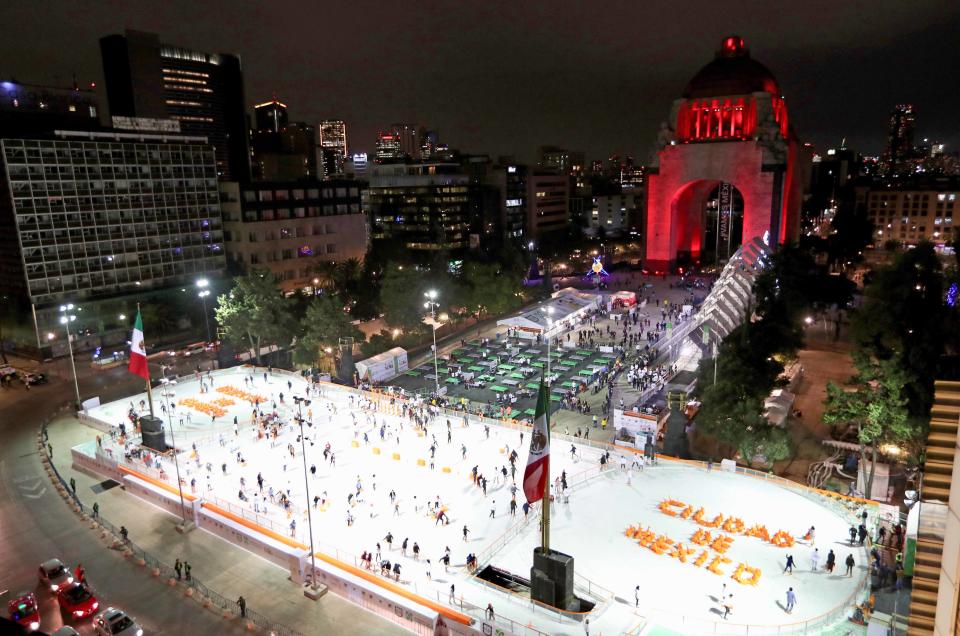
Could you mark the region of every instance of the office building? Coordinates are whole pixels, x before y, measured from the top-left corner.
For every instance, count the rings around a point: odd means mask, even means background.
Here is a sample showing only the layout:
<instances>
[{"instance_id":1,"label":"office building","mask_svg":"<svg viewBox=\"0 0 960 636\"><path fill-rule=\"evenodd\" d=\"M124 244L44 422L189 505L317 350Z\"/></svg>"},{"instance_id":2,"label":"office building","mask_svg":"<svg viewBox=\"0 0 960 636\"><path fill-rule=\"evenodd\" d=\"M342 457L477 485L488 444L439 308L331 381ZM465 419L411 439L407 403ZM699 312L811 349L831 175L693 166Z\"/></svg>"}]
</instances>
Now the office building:
<instances>
[{"instance_id":1,"label":"office building","mask_svg":"<svg viewBox=\"0 0 960 636\"><path fill-rule=\"evenodd\" d=\"M280 133L288 122L288 110L286 104L274 99L254 106L254 113L255 131L266 132Z\"/></svg>"},{"instance_id":2,"label":"office building","mask_svg":"<svg viewBox=\"0 0 960 636\"><path fill-rule=\"evenodd\" d=\"M526 233L529 238L537 238L546 233L566 230L570 221L569 203L570 193L570 178L566 175L548 172L533 171L527 175L526 217Z\"/></svg>"},{"instance_id":3,"label":"office building","mask_svg":"<svg viewBox=\"0 0 960 636\"><path fill-rule=\"evenodd\" d=\"M383 164L403 162L405 159L405 155L401 149L401 140L396 134L392 133L380 132L378 135L375 148L375 155L374 159L376 163Z\"/></svg>"},{"instance_id":4,"label":"office building","mask_svg":"<svg viewBox=\"0 0 960 636\"><path fill-rule=\"evenodd\" d=\"M587 228L587 233L601 238L621 236L642 225L642 213L644 201L644 194L631 192L621 194L601 195L592 197L592 208Z\"/></svg>"},{"instance_id":5,"label":"office building","mask_svg":"<svg viewBox=\"0 0 960 636\"><path fill-rule=\"evenodd\" d=\"M272 181L280 181L317 178L317 156L316 133L314 126L303 122L290 122L286 105L275 99L254 106L255 127L250 133L251 161L252 175L255 180Z\"/></svg>"},{"instance_id":6,"label":"office building","mask_svg":"<svg viewBox=\"0 0 960 636\"><path fill-rule=\"evenodd\" d=\"M55 324L58 304L68 301L73 303L156 289L191 281L199 275L215 275L225 268L221 218L214 151L203 137L116 132L58 131L47 138L0 138L0 155L4 164L0 184L0 224L7 230L0 233L0 291L20 295L34 305L38 349L45 326Z\"/></svg>"},{"instance_id":7,"label":"office building","mask_svg":"<svg viewBox=\"0 0 960 636\"><path fill-rule=\"evenodd\" d=\"M408 159L417 161L421 155L422 147L422 138L425 134L425 130L416 124L408 123L393 123L390 128L392 136L399 142L399 151Z\"/></svg>"},{"instance_id":8,"label":"office building","mask_svg":"<svg viewBox=\"0 0 960 636\"><path fill-rule=\"evenodd\" d=\"M889 117L887 135L887 144L881 159L881 167L884 174L888 176L906 175L911 172L910 160L914 158L914 145L915 117L913 104L900 104L895 106Z\"/></svg>"},{"instance_id":9,"label":"office building","mask_svg":"<svg viewBox=\"0 0 960 636\"><path fill-rule=\"evenodd\" d=\"M922 241L929 241L942 246L950 243L960 235L954 232L954 219L960 220L960 179L953 178L898 184L881 183L855 186L856 205L865 211L874 228L874 243L881 246L891 240L903 247L917 244Z\"/></svg>"},{"instance_id":10,"label":"office building","mask_svg":"<svg viewBox=\"0 0 960 636\"><path fill-rule=\"evenodd\" d=\"M325 263L364 258L368 242L367 218L361 207L361 192L363 184L355 181L334 179L322 181L253 182L249 183L225 182L220 184L224 221L224 237L228 258L233 266L246 272L253 268L267 268L275 273L284 292L291 293L301 290L311 291L321 266Z\"/></svg>"},{"instance_id":11,"label":"office building","mask_svg":"<svg viewBox=\"0 0 960 636\"><path fill-rule=\"evenodd\" d=\"M184 134L206 137L215 150L217 172L221 179L249 179L249 163L246 110L241 65L238 57L228 54L202 52L161 43L157 34L128 30L123 34L108 35L100 40L100 44L109 110L112 116L135 117L178 120Z\"/></svg>"},{"instance_id":12,"label":"office building","mask_svg":"<svg viewBox=\"0 0 960 636\"><path fill-rule=\"evenodd\" d=\"M372 242L396 242L415 252L435 252L441 250L460 250L468 247L471 223L470 178L458 164L386 164L372 166L368 194Z\"/></svg>"},{"instance_id":13,"label":"office building","mask_svg":"<svg viewBox=\"0 0 960 636\"><path fill-rule=\"evenodd\" d=\"M330 178L344 174L344 163L348 156L349 150L347 140L347 132L345 122L341 120L324 120L319 123L317 127L319 139L320 167L321 171L320 176Z\"/></svg>"},{"instance_id":14,"label":"office building","mask_svg":"<svg viewBox=\"0 0 960 636\"><path fill-rule=\"evenodd\" d=\"M344 175L350 178L365 181L368 179L370 166L367 153L353 153L344 163Z\"/></svg>"},{"instance_id":15,"label":"office building","mask_svg":"<svg viewBox=\"0 0 960 636\"><path fill-rule=\"evenodd\" d=\"M99 109L94 87L82 88L77 85L69 87L56 87L24 83L6 80L0 82L0 135L13 135L17 136L47 133L56 129L77 130L96 130L100 128Z\"/></svg>"}]
</instances>

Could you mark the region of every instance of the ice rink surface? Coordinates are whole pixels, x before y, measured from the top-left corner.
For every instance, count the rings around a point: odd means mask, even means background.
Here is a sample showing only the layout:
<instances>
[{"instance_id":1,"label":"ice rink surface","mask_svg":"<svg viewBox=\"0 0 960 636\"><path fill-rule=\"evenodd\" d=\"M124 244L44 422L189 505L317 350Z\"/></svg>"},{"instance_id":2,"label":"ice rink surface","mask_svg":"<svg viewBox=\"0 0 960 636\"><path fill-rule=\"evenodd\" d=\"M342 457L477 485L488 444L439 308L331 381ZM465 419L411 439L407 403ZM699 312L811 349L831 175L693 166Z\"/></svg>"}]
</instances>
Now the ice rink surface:
<instances>
[{"instance_id":1,"label":"ice rink surface","mask_svg":"<svg viewBox=\"0 0 960 636\"><path fill-rule=\"evenodd\" d=\"M551 547L574 556L579 584L593 583L608 600L591 619L592 633L621 633L646 617L650 624L677 625L679 615L698 621L722 621L721 594L733 594L729 623L773 626L801 623L846 605L864 575L867 559L864 548L847 543L850 521L824 505L762 479L664 461L642 470L631 468L633 454L613 449L606 470L599 470L600 449L579 445L571 455L571 442L556 435L552 439L552 477L567 473L569 504L560 497L552 506ZM531 616L528 605L476 581L464 567L468 553L479 554L484 562L529 578L532 550L540 541L535 511L524 525L522 480L529 436L513 428L464 421L462 416L436 416L422 435L382 399L377 409L345 389L323 385L322 396L313 391L301 413L313 423L305 426L307 467L316 466L316 474L309 477L310 499L320 497L313 516L315 547L349 561L381 544L381 558L402 564L401 581L418 593L447 600L450 583L457 585L457 597L480 607L492 602L498 614L549 633L582 633L582 627L553 622L542 610ZM248 509L248 517L307 542L304 472L292 395L306 396L307 382L291 375L254 373L245 368L214 372L212 388L201 394L199 381L188 377L167 389L175 406L171 417L186 485L195 480L197 494ZM762 524L771 536L781 529L798 540L793 547L778 547L759 538L702 526L676 505L669 507L677 516L662 513L659 505L668 498L704 511L699 518L708 524L718 515L740 519L747 528ZM259 438L252 422L252 405L235 390L264 398L262 408L286 422L277 439ZM131 403L138 409L142 395L93 408L88 414L116 426L124 420ZM731 578L740 562L761 572L757 586L743 585ZM698 530L730 538L722 552L693 540ZM513 483L507 458L511 449L517 449L516 515L509 514ZM624 533L633 525L670 540L640 542ZM219 403L224 412L215 418L184 405L192 400L205 404ZM438 524L427 503L438 501L449 517L449 524ZM487 495L469 478L473 466L488 479ZM793 586L799 602L790 615L784 609L787 588ZM837 566L832 574L824 570L827 552L835 551ZM281 492L288 493L294 509L288 513L277 502ZM786 555L793 554L797 566L792 575L783 572ZM852 577L843 576L848 553L857 561ZM439 563L448 546L452 557L449 572ZM800 538L815 525L815 546ZM718 555L731 561L716 564L717 574L706 569ZM811 572L814 546L820 553L818 571ZM154 403L159 416L164 399L154 390ZM322 455L327 443L335 457L334 465ZM678 543L683 545L688 562L680 562ZM420 560L413 559L413 543L420 545ZM639 608L634 607L635 586L639 586ZM173 474L172 461L164 460L167 474ZM264 480L262 494L257 483L258 473ZM384 537L393 534L392 549ZM228 386L233 395L216 390Z\"/></svg>"}]
</instances>

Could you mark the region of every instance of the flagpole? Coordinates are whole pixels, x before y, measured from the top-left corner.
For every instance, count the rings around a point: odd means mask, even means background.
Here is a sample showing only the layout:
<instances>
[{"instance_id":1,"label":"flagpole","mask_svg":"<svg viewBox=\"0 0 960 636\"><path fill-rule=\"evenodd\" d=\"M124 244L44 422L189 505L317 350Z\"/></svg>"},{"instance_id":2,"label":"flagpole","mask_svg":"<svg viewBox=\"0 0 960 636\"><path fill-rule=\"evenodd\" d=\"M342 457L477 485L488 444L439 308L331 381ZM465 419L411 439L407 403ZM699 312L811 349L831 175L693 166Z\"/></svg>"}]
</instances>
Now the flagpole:
<instances>
[{"instance_id":1,"label":"flagpole","mask_svg":"<svg viewBox=\"0 0 960 636\"><path fill-rule=\"evenodd\" d=\"M549 553L550 525L550 458L548 454L546 461L546 477L544 485L543 502L541 509L542 541L542 549L544 553ZM544 413L546 433L548 442L550 438L550 404L549 393L545 403L545 413ZM541 387L545 387L545 382L543 378L541 380Z\"/></svg>"},{"instance_id":2,"label":"flagpole","mask_svg":"<svg viewBox=\"0 0 960 636\"><path fill-rule=\"evenodd\" d=\"M147 377L145 380L150 416L154 417L154 410L152 398L152 393L149 368L149 362L147 362L146 369ZM138 301L137 306L137 311L140 315L140 304ZM144 343L143 352L146 360L146 348Z\"/></svg>"}]
</instances>

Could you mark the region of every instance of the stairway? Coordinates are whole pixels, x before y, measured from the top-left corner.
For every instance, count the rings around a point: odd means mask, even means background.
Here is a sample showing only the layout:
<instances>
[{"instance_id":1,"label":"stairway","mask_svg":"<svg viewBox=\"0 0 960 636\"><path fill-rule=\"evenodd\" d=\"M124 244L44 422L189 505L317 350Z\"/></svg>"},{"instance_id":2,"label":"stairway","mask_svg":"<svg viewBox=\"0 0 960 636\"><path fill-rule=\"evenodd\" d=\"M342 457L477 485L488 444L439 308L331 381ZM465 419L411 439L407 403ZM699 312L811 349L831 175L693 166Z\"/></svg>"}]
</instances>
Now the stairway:
<instances>
[{"instance_id":1,"label":"stairway","mask_svg":"<svg viewBox=\"0 0 960 636\"><path fill-rule=\"evenodd\" d=\"M931 410L930 430L928 435L925 466L920 501L927 502L940 502L945 504L949 501L954 459L957 447L958 424L960 424L960 382L950 381L935 381L934 405ZM929 537L920 535L917 540L907 636L929 636L933 635L943 546L942 540L938 537Z\"/></svg>"}]
</instances>

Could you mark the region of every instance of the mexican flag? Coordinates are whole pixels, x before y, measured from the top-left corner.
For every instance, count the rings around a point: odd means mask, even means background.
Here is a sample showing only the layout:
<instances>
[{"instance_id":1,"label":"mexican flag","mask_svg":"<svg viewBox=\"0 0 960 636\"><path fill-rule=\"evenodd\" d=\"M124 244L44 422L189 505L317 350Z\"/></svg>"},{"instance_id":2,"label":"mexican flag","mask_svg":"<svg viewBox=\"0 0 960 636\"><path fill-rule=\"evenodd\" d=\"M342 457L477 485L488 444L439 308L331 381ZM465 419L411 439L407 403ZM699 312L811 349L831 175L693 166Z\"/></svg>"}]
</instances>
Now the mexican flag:
<instances>
[{"instance_id":1,"label":"mexican flag","mask_svg":"<svg viewBox=\"0 0 960 636\"><path fill-rule=\"evenodd\" d=\"M131 373L138 375L146 380L149 380L149 374L144 342L142 320L140 313L138 309L131 340L130 359L128 369Z\"/></svg>"},{"instance_id":2,"label":"mexican flag","mask_svg":"<svg viewBox=\"0 0 960 636\"><path fill-rule=\"evenodd\" d=\"M549 415L549 395L546 383L541 378L533 428L531 435L529 453L523 479L523 490L528 502L533 503L542 499L549 476L549 445L550 438Z\"/></svg>"}]
</instances>

